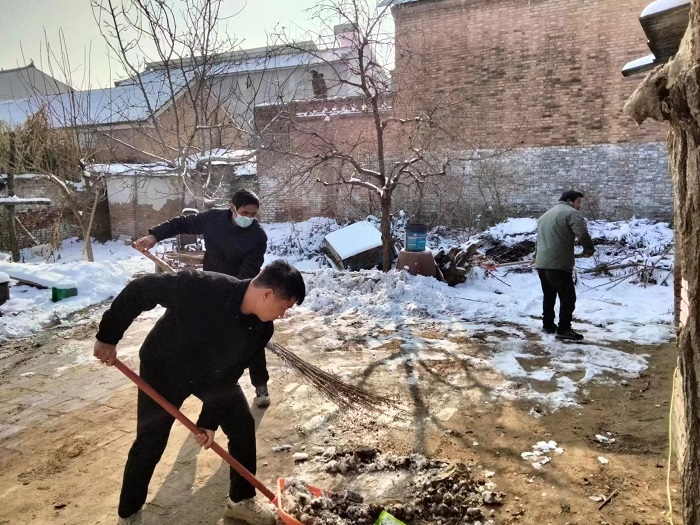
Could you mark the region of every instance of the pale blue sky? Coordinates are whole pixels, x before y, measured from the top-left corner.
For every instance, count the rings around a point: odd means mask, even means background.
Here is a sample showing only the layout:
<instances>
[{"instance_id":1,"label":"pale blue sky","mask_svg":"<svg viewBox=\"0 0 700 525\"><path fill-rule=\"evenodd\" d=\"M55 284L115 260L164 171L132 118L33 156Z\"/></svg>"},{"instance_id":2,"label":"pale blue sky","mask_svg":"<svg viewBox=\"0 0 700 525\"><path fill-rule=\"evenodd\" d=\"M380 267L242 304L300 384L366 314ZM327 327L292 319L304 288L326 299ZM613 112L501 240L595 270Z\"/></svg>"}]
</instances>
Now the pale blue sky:
<instances>
[{"instance_id":1,"label":"pale blue sky","mask_svg":"<svg viewBox=\"0 0 700 525\"><path fill-rule=\"evenodd\" d=\"M114 62L110 68L106 45L97 27L90 4L90 0L0 0L0 68L8 69L24 65L32 58L36 66L48 72L45 43L47 38L52 47L58 49L60 44L59 34L62 28L70 60L74 85L79 88L107 86L123 76L116 72ZM230 34L243 41L243 47L255 47L267 45L266 30L271 30L278 24L286 27L295 26L306 28L312 27L307 9L314 6L318 0L225 0L222 14L228 16L241 12L226 23ZM91 57L87 61L88 51ZM87 65L89 61L89 76Z\"/></svg>"}]
</instances>

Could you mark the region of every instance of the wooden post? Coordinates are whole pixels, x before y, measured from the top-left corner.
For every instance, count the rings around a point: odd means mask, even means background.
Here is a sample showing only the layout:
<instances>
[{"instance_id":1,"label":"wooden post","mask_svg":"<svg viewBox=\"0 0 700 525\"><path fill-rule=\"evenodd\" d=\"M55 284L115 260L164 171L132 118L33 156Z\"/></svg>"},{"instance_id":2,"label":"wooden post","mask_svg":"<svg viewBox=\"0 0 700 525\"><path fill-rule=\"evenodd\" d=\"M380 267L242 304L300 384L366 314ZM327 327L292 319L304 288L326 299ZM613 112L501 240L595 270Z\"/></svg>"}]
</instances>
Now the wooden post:
<instances>
[{"instance_id":1,"label":"wooden post","mask_svg":"<svg viewBox=\"0 0 700 525\"><path fill-rule=\"evenodd\" d=\"M16 167L16 150L15 133L10 131L9 136L9 165L7 181L8 183L8 196L11 197L15 196L14 183L14 179ZM15 222L16 215L15 210L15 206L8 206L8 217L9 235L12 258L13 262L18 262L20 259L20 255Z\"/></svg>"}]
</instances>

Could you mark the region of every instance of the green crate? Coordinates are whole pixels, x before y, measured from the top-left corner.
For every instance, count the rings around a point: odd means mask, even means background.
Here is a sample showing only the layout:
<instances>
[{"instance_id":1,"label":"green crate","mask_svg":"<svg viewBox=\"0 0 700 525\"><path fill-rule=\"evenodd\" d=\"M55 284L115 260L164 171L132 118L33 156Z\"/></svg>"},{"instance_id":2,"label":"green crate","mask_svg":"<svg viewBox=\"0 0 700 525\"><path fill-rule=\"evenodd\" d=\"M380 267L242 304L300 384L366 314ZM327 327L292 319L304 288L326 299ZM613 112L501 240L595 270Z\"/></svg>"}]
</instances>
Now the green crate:
<instances>
[{"instance_id":1,"label":"green crate","mask_svg":"<svg viewBox=\"0 0 700 525\"><path fill-rule=\"evenodd\" d=\"M78 294L77 287L69 287L65 288L59 287L51 287L52 297L52 301L57 302L63 299L79 295Z\"/></svg>"},{"instance_id":2,"label":"green crate","mask_svg":"<svg viewBox=\"0 0 700 525\"><path fill-rule=\"evenodd\" d=\"M386 511L382 511L378 518L374 525L405 525L404 523L393 516Z\"/></svg>"}]
</instances>

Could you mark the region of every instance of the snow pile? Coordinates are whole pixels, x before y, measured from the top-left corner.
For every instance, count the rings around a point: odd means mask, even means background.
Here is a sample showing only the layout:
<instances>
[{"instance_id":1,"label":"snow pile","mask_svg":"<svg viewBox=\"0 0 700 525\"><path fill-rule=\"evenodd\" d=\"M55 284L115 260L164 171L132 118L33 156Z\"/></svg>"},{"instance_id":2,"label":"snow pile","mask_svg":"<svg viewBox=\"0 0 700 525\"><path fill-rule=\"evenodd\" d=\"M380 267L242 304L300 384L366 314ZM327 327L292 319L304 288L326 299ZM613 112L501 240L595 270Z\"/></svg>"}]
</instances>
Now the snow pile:
<instances>
[{"instance_id":1,"label":"snow pile","mask_svg":"<svg viewBox=\"0 0 700 525\"><path fill-rule=\"evenodd\" d=\"M608 222L604 221L588 221L589 232L597 245L617 244L632 249L642 250L650 255L657 255L663 252L673 245L674 239L674 233L667 222L656 222L646 219L633 219L629 221Z\"/></svg>"},{"instance_id":2,"label":"snow pile","mask_svg":"<svg viewBox=\"0 0 700 525\"><path fill-rule=\"evenodd\" d=\"M335 251L342 260L346 259L353 256L374 248L380 247L382 243L381 235L378 229L366 221L360 221L351 225L330 233L326 237L326 241Z\"/></svg>"},{"instance_id":3,"label":"snow pile","mask_svg":"<svg viewBox=\"0 0 700 525\"><path fill-rule=\"evenodd\" d=\"M80 260L84 243L74 238L65 241L59 254L60 260L55 263L49 263L38 257L33 257L31 250L23 250L24 263L3 263L3 272L14 273L9 269L16 266L35 274L48 273L55 276L57 280L66 282L71 281L78 289L78 295L55 303L51 301L51 290L22 285L11 286L11 299L2 306L3 317L0 326L0 341L11 338L24 337L43 330L46 326L60 324L77 324L66 318L92 305L101 303L118 294L136 271L153 271L153 264L134 250L120 242L109 242L104 244L92 243L96 262L92 263Z\"/></svg>"},{"instance_id":4,"label":"snow pile","mask_svg":"<svg viewBox=\"0 0 700 525\"><path fill-rule=\"evenodd\" d=\"M324 325L328 332L314 343L330 351L345 348L345 341L353 340L372 353L389 343L395 351L378 361L385 367L406 372L405 383L417 384L435 361L444 361L496 372L503 382L491 393L508 398L530 399L553 406L574 405L577 393L592 379L611 376L622 378L636 377L647 365L645 356L621 350L620 342L655 344L669 341L673 336L673 279L670 267L673 233L666 224L640 220L613 223L591 222L591 234L609 244L599 244L596 259L578 259L579 277L574 327L585 334L585 344L560 343L553 336L541 333L541 290L536 272L516 273L505 267L492 273L476 268L467 282L452 288L434 279L394 271L387 273L376 270L345 272L324 268L319 249L325 235L341 227L335 220L318 218L300 223L278 223L264 225L269 238L266 262L282 257L306 272L307 297L303 305L290 311L289 322L297 333L312 332ZM50 291L12 283L10 300L0 307L0 341L44 330L48 326L77 324L99 315L100 310L84 311L117 295L135 272L153 272L153 263L119 241L93 245L96 263L81 261L82 241L68 239L52 264L24 249L24 267L75 282L79 295L53 304ZM655 278L643 287L632 277L614 282L610 276L582 272L600 262L633 261L636 257L657 265L648 272ZM534 219L512 219L485 232L494 241L517 243L533 239ZM553 388L537 389L541 382L550 383ZM8 255L0 254L0 260L8 260Z\"/></svg>"},{"instance_id":5,"label":"snow pile","mask_svg":"<svg viewBox=\"0 0 700 525\"><path fill-rule=\"evenodd\" d=\"M318 217L305 221L296 223L290 222L262 224L268 236L268 245L266 260L273 260L277 258L284 258L291 263L317 258L320 254L320 249L326 235L342 227L334 219ZM313 267L318 268L318 263Z\"/></svg>"}]
</instances>

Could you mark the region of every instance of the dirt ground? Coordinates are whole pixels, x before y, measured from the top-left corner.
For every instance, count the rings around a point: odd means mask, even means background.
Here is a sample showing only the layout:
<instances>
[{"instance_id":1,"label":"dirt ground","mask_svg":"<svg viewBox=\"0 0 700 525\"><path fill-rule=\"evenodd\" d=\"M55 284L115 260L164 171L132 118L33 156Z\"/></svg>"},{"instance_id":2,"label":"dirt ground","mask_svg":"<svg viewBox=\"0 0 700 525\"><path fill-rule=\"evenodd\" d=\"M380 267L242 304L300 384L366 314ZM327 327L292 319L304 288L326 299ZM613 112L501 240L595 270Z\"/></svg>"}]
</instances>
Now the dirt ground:
<instances>
[{"instance_id":1,"label":"dirt ground","mask_svg":"<svg viewBox=\"0 0 700 525\"><path fill-rule=\"evenodd\" d=\"M329 474L314 456L332 446L342 450L370 446L391 454L421 453L433 458L468 464L474 475L494 483L506 496L490 517L495 524L591 524L649 525L666 523L666 469L668 411L675 356L674 344L649 347L617 344L618 349L649 356L649 369L637 379L592 382L578 397L579 406L550 412L535 402L495 399L492 392L504 380L491 369L451 358L390 364L401 342L397 341L367 350L367 340L346 340L341 347L318 349L313 342L327 332L328 326L296 333L292 322L280 324L274 338L311 361L370 388L398 396L406 412L377 415L340 413L274 358L270 358L272 407L264 411L253 408L258 426L258 476L271 487L278 476L294 476L329 489L353 488L370 500L400 499L411 481L411 473L390 472L354 475ZM61 524L81 525L114 524L123 464L134 434L136 389L115 370L92 362L91 348L96 326L92 322L67 330L56 329L35 338L5 344L0 351L0 525ZM227 469L213 452L200 451L186 430L176 424L167 450L153 478L144 523L176 525L216 524L220 518L227 487ZM138 344L153 323L154 315L136 321L119 348L125 361L136 369ZM554 440L564 450L538 471L520 455L541 440ZM461 352L477 358L483 351L481 339L452 338ZM451 339L450 333L422 327L423 337ZM182 410L196 420L199 402L190 398ZM293 462L293 452L307 451L313 459L301 464ZM609 494L618 492L603 508L589 497ZM609 431L616 442L602 445L593 436ZM273 452L272 447L283 444L293 445L291 451ZM241 382L252 400L252 390L246 376ZM545 382L531 386L537 389L552 388ZM678 488L675 467L671 487ZM674 491L674 506L680 508Z\"/></svg>"}]
</instances>

